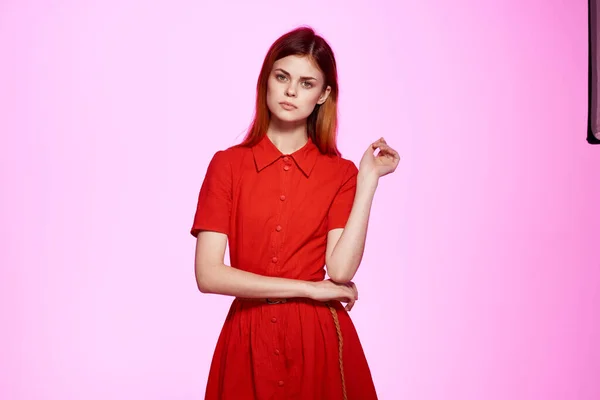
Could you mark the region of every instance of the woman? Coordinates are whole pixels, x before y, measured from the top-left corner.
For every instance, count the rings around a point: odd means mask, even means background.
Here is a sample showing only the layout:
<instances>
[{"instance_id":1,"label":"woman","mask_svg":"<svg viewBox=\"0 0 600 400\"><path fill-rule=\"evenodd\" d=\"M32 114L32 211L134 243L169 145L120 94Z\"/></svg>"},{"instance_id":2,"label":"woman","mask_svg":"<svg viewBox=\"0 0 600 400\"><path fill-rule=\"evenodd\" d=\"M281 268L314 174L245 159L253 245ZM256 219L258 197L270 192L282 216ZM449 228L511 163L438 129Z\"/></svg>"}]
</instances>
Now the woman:
<instances>
[{"instance_id":1,"label":"woman","mask_svg":"<svg viewBox=\"0 0 600 400\"><path fill-rule=\"evenodd\" d=\"M360 161L359 169L350 161L342 158L336 146L338 85L335 58L329 45L310 28L299 28L280 37L271 47L264 61L257 84L256 114L245 140L240 144L215 153L209 165L199 195L197 208L191 232L197 239L195 266L197 283L201 292L235 296L216 346L206 387L206 400L328 399L371 400L377 397L367 362L354 326L348 314L358 299L358 292L352 280L362 259L370 209L379 178L394 171L400 156L382 138L370 145ZM227 241L229 240L231 267L223 265ZM330 279L325 280L325 265Z\"/></svg>"}]
</instances>

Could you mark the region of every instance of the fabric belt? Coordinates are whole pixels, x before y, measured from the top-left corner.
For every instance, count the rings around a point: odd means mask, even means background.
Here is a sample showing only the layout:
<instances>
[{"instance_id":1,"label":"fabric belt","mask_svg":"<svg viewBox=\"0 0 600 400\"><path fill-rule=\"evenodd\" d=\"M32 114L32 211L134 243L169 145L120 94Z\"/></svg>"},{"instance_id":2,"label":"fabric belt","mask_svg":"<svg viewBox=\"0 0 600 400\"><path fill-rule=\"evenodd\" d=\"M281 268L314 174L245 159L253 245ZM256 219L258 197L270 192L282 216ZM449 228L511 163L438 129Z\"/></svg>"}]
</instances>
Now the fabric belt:
<instances>
[{"instance_id":1,"label":"fabric belt","mask_svg":"<svg viewBox=\"0 0 600 400\"><path fill-rule=\"evenodd\" d=\"M289 302L287 301L293 299L281 298L239 298L238 296L238 299L244 301L257 302L271 304L281 304Z\"/></svg>"}]
</instances>

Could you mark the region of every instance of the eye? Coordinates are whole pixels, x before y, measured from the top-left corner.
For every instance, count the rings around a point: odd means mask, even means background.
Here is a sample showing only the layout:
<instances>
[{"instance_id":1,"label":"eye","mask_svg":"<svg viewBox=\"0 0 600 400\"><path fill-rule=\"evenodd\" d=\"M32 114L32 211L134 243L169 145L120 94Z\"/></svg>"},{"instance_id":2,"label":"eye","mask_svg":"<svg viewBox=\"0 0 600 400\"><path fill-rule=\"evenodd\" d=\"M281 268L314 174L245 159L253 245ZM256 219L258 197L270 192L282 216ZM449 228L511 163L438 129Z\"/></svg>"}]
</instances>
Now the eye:
<instances>
[{"instance_id":1,"label":"eye","mask_svg":"<svg viewBox=\"0 0 600 400\"><path fill-rule=\"evenodd\" d=\"M286 76L282 74L277 74L276 77L276 79L280 81L284 81L286 80Z\"/></svg>"},{"instance_id":2,"label":"eye","mask_svg":"<svg viewBox=\"0 0 600 400\"><path fill-rule=\"evenodd\" d=\"M312 88L313 86L313 84L307 81L303 81L305 82L302 82L303 86L308 89L308 88Z\"/></svg>"}]
</instances>

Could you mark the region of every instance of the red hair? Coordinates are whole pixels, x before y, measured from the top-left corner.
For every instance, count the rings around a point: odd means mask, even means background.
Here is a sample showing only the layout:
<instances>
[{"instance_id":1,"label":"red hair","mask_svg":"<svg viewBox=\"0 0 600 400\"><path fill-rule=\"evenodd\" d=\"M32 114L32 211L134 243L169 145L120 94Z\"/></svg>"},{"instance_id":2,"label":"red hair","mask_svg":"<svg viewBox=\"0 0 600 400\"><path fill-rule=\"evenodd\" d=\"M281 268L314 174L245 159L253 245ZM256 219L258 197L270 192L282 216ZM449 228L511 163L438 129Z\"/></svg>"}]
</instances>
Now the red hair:
<instances>
[{"instance_id":1,"label":"red hair","mask_svg":"<svg viewBox=\"0 0 600 400\"><path fill-rule=\"evenodd\" d=\"M307 119L307 131L308 135L323 154L340 156L336 141L337 131L337 110L338 92L337 69L334 54L328 43L312 29L308 27L300 27L285 34L276 40L270 48L264 60L257 83L257 91L255 116L243 141L239 146L252 146L258 143L266 134L270 122L271 114L266 103L267 85L273 65L277 60L292 55L305 56L312 60L321 71L325 78L324 88L330 85L331 91L326 101L321 105L316 105L313 111Z\"/></svg>"}]
</instances>

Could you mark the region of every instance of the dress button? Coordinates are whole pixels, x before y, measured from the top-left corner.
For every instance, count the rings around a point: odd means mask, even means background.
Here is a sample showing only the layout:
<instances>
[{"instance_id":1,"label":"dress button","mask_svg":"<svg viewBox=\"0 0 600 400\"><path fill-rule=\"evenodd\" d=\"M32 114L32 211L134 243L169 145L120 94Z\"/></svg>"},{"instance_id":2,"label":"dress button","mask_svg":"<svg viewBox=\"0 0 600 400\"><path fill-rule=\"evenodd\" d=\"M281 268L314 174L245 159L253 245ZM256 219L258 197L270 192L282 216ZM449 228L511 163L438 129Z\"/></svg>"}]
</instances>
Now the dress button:
<instances>
[{"instance_id":1,"label":"dress button","mask_svg":"<svg viewBox=\"0 0 600 400\"><path fill-rule=\"evenodd\" d=\"M276 231L279 232L283 229L282 228L279 224L276 228Z\"/></svg>"},{"instance_id":2,"label":"dress button","mask_svg":"<svg viewBox=\"0 0 600 400\"><path fill-rule=\"evenodd\" d=\"M278 259L277 257L273 257L272 260L273 263L277 263Z\"/></svg>"},{"instance_id":3,"label":"dress button","mask_svg":"<svg viewBox=\"0 0 600 400\"><path fill-rule=\"evenodd\" d=\"M274 354L278 356L280 353L281 352L277 349L275 349L274 352Z\"/></svg>"},{"instance_id":4,"label":"dress button","mask_svg":"<svg viewBox=\"0 0 600 400\"><path fill-rule=\"evenodd\" d=\"M281 201L283 201L287 198L286 197L285 195L281 195L280 198Z\"/></svg>"},{"instance_id":5,"label":"dress button","mask_svg":"<svg viewBox=\"0 0 600 400\"><path fill-rule=\"evenodd\" d=\"M285 165L283 169L286 171L287 171L291 168L290 167L289 165Z\"/></svg>"},{"instance_id":6,"label":"dress button","mask_svg":"<svg viewBox=\"0 0 600 400\"><path fill-rule=\"evenodd\" d=\"M275 317L274 316L271 320L272 323L276 323L277 322L277 318Z\"/></svg>"},{"instance_id":7,"label":"dress button","mask_svg":"<svg viewBox=\"0 0 600 400\"><path fill-rule=\"evenodd\" d=\"M280 380L278 383L279 386L283 386L284 385L284 381Z\"/></svg>"},{"instance_id":8,"label":"dress button","mask_svg":"<svg viewBox=\"0 0 600 400\"><path fill-rule=\"evenodd\" d=\"M287 156L283 157L284 162L286 162L286 164L289 160L289 158L290 157Z\"/></svg>"}]
</instances>

